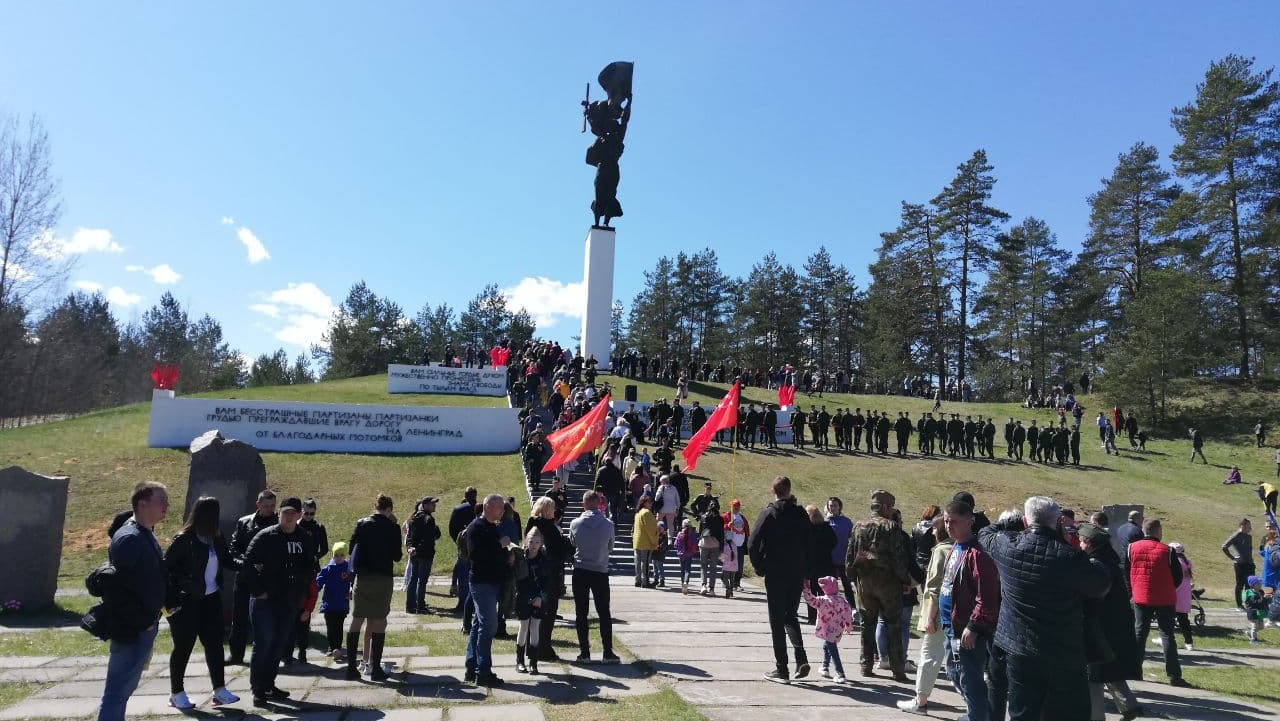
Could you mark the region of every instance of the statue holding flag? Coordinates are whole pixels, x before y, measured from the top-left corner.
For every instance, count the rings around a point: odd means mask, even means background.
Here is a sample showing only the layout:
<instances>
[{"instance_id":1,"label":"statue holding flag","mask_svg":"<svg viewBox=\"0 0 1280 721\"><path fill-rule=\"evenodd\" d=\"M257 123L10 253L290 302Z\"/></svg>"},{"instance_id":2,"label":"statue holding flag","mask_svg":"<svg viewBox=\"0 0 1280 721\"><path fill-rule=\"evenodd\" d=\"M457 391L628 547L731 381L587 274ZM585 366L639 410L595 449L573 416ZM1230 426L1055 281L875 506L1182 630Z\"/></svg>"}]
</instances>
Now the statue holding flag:
<instances>
[{"instance_id":1,"label":"statue holding flag","mask_svg":"<svg viewBox=\"0 0 1280 721\"><path fill-rule=\"evenodd\" d=\"M599 73L598 82L607 94L606 100L590 101L590 83L587 84L587 97L582 101L584 121L583 132L589 128L596 139L586 152L586 163L596 168L594 200L591 205L595 226L605 228L610 227L610 219L624 215L616 195L620 178L619 161L624 149L624 141L631 113L633 62L612 62Z\"/></svg>"}]
</instances>

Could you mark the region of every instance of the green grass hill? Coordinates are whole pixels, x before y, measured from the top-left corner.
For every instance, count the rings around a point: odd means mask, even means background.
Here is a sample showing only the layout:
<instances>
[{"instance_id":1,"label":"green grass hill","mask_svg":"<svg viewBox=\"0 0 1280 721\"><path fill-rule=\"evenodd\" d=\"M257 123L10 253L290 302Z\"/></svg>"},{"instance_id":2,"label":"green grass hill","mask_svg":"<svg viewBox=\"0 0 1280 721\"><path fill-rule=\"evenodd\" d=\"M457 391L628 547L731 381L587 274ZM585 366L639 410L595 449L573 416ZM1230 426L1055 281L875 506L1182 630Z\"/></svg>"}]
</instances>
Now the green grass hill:
<instances>
[{"instance_id":1,"label":"green grass hill","mask_svg":"<svg viewBox=\"0 0 1280 721\"><path fill-rule=\"evenodd\" d=\"M712 479L719 494L740 498L751 517L769 500L769 482L779 473L792 477L800 501L819 504L829 495L841 496L851 517L861 517L869 492L881 487L894 491L905 517L913 520L924 505L945 502L957 489L970 489L982 507L994 512L1020 504L1030 494L1048 494L1077 511L1078 519L1107 503L1141 503L1166 522L1166 540L1183 541L1195 566L1197 584L1209 587L1211 597L1221 602L1231 591L1231 570L1219 547L1242 516L1250 516L1261 529L1261 506L1252 488L1259 479L1275 477L1274 449L1257 449L1246 434L1256 420L1243 415L1276 408L1280 393L1246 393L1237 388L1183 387L1177 411L1212 424L1205 450L1210 465L1189 464L1190 443L1174 426L1149 441L1147 453L1131 452L1123 439L1120 457L1103 455L1091 422L1097 410L1111 407L1099 396L1087 396L1081 469L1005 461L1002 434L997 435L995 461L911 457L904 459L792 450L744 452L713 446L697 466L695 486ZM144 403L92 413L63 421L0 431L0 466L18 465L35 472L71 477L61 585L78 586L84 574L101 559L107 540L104 530L113 512L126 506L129 490L138 479L165 481L174 499L184 499L188 463L186 451L146 448L148 405ZM332 540L344 537L357 518L367 513L377 492L390 493L403 515L413 499L426 494L441 496L447 508L467 485L522 498L522 480L515 455L400 456L264 453L269 485L280 492L316 497ZM244 389L209 396L248 399L419 405L502 405L503 399L451 396L387 395L385 375L300 386ZM821 399L799 395L797 402L824 404L833 413L837 407L909 412L914 419L931 408L931 401L899 397L827 394ZM944 404L944 411L995 417L1001 425L1009 417L1047 422L1052 414L1007 404ZM693 383L690 398L713 406L728 389L724 384ZM675 395L672 385L637 382L640 401ZM180 501L159 531L164 540L180 526ZM1240 465L1245 483L1236 487L1221 484L1231 465ZM744 393L745 401L777 401L775 392L751 388ZM452 546L446 542L435 559L438 570L452 566ZM626 381L603 376L615 384L618 399Z\"/></svg>"}]
</instances>

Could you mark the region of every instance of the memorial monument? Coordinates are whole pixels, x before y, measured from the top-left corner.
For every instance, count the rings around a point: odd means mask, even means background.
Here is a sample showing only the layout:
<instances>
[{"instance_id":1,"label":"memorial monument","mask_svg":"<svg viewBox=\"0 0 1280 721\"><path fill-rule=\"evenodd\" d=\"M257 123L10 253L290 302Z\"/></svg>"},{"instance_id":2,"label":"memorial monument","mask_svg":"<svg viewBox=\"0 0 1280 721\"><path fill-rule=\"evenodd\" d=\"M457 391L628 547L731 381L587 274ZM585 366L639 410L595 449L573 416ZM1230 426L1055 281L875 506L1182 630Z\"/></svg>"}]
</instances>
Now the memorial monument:
<instances>
[{"instance_id":1,"label":"memorial monument","mask_svg":"<svg viewBox=\"0 0 1280 721\"><path fill-rule=\"evenodd\" d=\"M616 233L609 223L624 214L616 194L620 178L619 160L624 150L624 141L631 114L634 62L612 62L600 72L597 81L607 96L604 100L590 101L590 83L583 101L583 132L589 129L596 138L586 152L586 163L596 168L592 206L593 222L585 241L584 282L587 295L581 329L581 352L584 357L594 356L600 369L608 369L611 357L610 326L613 298L613 274Z\"/></svg>"},{"instance_id":2,"label":"memorial monument","mask_svg":"<svg viewBox=\"0 0 1280 721\"><path fill-rule=\"evenodd\" d=\"M56 590L61 557L69 481L67 477L50 477L29 472L17 466L11 466L0 471L0 547L0 603L16 602L25 610L40 610L53 604Z\"/></svg>"}]
</instances>

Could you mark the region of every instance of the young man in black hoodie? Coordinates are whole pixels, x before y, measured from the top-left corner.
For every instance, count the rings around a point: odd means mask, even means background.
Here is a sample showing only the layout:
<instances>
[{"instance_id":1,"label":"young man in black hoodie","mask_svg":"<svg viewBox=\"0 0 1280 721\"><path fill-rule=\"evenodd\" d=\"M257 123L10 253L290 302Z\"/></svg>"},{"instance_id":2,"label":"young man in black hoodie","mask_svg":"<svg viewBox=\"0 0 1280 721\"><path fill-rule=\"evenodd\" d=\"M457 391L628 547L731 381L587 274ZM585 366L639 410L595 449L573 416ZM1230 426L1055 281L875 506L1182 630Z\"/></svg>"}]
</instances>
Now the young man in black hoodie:
<instances>
[{"instance_id":1,"label":"young man in black hoodie","mask_svg":"<svg viewBox=\"0 0 1280 721\"><path fill-rule=\"evenodd\" d=\"M789 478L781 475L773 480L772 489L775 499L761 511L750 538L749 555L756 572L764 576L769 619L777 668L767 674L765 679L779 683L789 683L787 644L788 638L794 650L796 669L794 677L798 679L806 677L810 670L802 640L797 611L809 556L810 520L805 511L795 502Z\"/></svg>"},{"instance_id":2,"label":"young man in black hoodie","mask_svg":"<svg viewBox=\"0 0 1280 721\"><path fill-rule=\"evenodd\" d=\"M254 645L250 667L250 682L254 705L263 706L274 700L289 698L289 693L278 688L275 683L281 658L292 634L292 630L300 613L303 600L314 577L315 557L312 536L297 525L302 513L302 501L296 497L288 497L280 506L280 522L264 529L255 535L245 554L244 569L248 590L251 596L250 609L254 639Z\"/></svg>"}]
</instances>

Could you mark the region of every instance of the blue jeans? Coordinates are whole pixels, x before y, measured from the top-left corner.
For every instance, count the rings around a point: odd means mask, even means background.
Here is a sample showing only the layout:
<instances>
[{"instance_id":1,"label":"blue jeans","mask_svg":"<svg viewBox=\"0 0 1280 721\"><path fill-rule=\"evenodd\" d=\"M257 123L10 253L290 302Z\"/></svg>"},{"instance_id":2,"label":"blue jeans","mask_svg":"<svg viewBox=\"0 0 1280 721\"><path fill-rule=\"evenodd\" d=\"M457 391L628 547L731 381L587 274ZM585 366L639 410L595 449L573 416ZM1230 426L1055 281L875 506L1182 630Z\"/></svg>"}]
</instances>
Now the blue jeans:
<instances>
[{"instance_id":1,"label":"blue jeans","mask_svg":"<svg viewBox=\"0 0 1280 721\"><path fill-rule=\"evenodd\" d=\"M888 633L883 616L877 618L876 641L877 649L880 659L890 659L888 648ZM910 621L914 607L903 607L902 612L901 630L902 642L902 647L905 655L909 645L910 635Z\"/></svg>"},{"instance_id":2,"label":"blue jeans","mask_svg":"<svg viewBox=\"0 0 1280 721\"><path fill-rule=\"evenodd\" d=\"M158 630L158 624L151 629L140 633L138 639L133 642L110 641L110 654L105 684L98 715L98 721L124 721L127 701L138 686L143 670L151 656L154 643Z\"/></svg>"},{"instance_id":3,"label":"blue jeans","mask_svg":"<svg viewBox=\"0 0 1280 721\"><path fill-rule=\"evenodd\" d=\"M272 599L263 600L250 598L250 614L254 642L250 666L250 688L256 695L274 688L281 658L288 644L300 610L289 603Z\"/></svg>"},{"instance_id":4,"label":"blue jeans","mask_svg":"<svg viewBox=\"0 0 1280 721\"><path fill-rule=\"evenodd\" d=\"M416 610L425 610L427 606L425 596L429 577L433 561L433 556L428 554L420 554L416 557L407 561L408 576L406 590L406 608L411 611Z\"/></svg>"},{"instance_id":5,"label":"blue jeans","mask_svg":"<svg viewBox=\"0 0 1280 721\"><path fill-rule=\"evenodd\" d=\"M497 626L497 603L500 584L478 583L468 583L470 601L474 606L475 617L470 629L465 660L468 669L474 668L478 676L482 677L492 673L492 642Z\"/></svg>"},{"instance_id":6,"label":"blue jeans","mask_svg":"<svg viewBox=\"0 0 1280 721\"><path fill-rule=\"evenodd\" d=\"M844 676L844 673L837 643L835 642L823 641L823 668L826 669L829 665L833 665L837 676Z\"/></svg>"},{"instance_id":7,"label":"blue jeans","mask_svg":"<svg viewBox=\"0 0 1280 721\"><path fill-rule=\"evenodd\" d=\"M693 558L691 557L680 558L681 576L681 584L686 585L690 582Z\"/></svg>"},{"instance_id":8,"label":"blue jeans","mask_svg":"<svg viewBox=\"0 0 1280 721\"><path fill-rule=\"evenodd\" d=\"M944 632L946 643L946 661L949 674L952 679L958 679L957 686L966 704L967 714L963 717L969 721L990 721L990 708L987 685L984 676L991 639L990 634L978 633L974 649L965 649L961 647L959 639L954 637L952 626L944 626Z\"/></svg>"}]
</instances>

